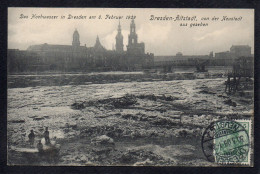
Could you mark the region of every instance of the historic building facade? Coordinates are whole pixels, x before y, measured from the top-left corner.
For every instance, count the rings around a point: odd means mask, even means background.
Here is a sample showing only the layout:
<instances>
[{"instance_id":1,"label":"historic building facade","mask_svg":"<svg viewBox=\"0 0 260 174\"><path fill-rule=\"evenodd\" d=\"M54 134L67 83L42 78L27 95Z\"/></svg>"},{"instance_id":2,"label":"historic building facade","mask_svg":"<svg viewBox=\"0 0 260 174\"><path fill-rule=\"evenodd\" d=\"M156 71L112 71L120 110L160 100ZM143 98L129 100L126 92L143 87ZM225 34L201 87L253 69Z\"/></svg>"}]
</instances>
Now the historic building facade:
<instances>
[{"instance_id":1,"label":"historic building facade","mask_svg":"<svg viewBox=\"0 0 260 174\"><path fill-rule=\"evenodd\" d=\"M54 45L45 43L43 44L37 45L33 45L28 47L27 52L30 52L35 53L38 55L38 59L40 59L39 63L35 62L39 66L46 65L47 68L49 65L49 70L69 71L73 71L82 70L86 64L91 60L88 59L90 52L89 54L89 50L90 49L85 46L80 46L80 38L79 34L77 30L75 30L73 34L72 43L72 45Z\"/></svg>"},{"instance_id":2,"label":"historic building facade","mask_svg":"<svg viewBox=\"0 0 260 174\"><path fill-rule=\"evenodd\" d=\"M221 59L226 59L230 58L232 59L242 57L248 57L252 56L251 51L251 47L247 45L232 45L230 49L230 51L221 52L215 53L215 57Z\"/></svg>"},{"instance_id":3,"label":"historic building facade","mask_svg":"<svg viewBox=\"0 0 260 174\"><path fill-rule=\"evenodd\" d=\"M213 52L210 52L209 55L184 55L180 52L179 52L174 56L155 56L154 63L155 66L165 66L169 65L176 66L194 66L198 61L202 62L204 61L208 61L207 65L212 66L232 66L235 60L236 59L242 57L250 58L255 56L251 54L251 47L247 45L232 45L230 49L230 51L220 52L215 53L215 56L213 56Z\"/></svg>"},{"instance_id":4,"label":"historic building facade","mask_svg":"<svg viewBox=\"0 0 260 174\"><path fill-rule=\"evenodd\" d=\"M230 49L230 53L233 54L234 54L235 57L247 57L251 56L251 47L247 45L232 45Z\"/></svg>"},{"instance_id":5,"label":"historic building facade","mask_svg":"<svg viewBox=\"0 0 260 174\"><path fill-rule=\"evenodd\" d=\"M120 70L136 70L143 67L151 66L153 63L153 54L145 54L144 49L144 43L137 43L137 35L135 31L135 26L134 21L131 21L130 28L129 43L127 47L127 51L124 51L123 38L121 31L120 21L117 30L118 32L115 38L116 40L116 50L106 50L102 45L100 41L98 36L97 36L95 45L92 47L80 46L80 35L76 28L74 32L72 38L72 45L55 45L44 43L45 44L33 45L29 46L27 50L24 51L11 49L8 50L8 72L35 71L66 71L64 72L73 71L97 71Z\"/></svg>"},{"instance_id":6,"label":"historic building facade","mask_svg":"<svg viewBox=\"0 0 260 174\"><path fill-rule=\"evenodd\" d=\"M215 53L215 61L214 59L215 64L226 65L232 65L234 63L235 59L242 57L254 57L251 53L251 47L247 45L233 45L230 47L230 51L221 52Z\"/></svg>"}]
</instances>

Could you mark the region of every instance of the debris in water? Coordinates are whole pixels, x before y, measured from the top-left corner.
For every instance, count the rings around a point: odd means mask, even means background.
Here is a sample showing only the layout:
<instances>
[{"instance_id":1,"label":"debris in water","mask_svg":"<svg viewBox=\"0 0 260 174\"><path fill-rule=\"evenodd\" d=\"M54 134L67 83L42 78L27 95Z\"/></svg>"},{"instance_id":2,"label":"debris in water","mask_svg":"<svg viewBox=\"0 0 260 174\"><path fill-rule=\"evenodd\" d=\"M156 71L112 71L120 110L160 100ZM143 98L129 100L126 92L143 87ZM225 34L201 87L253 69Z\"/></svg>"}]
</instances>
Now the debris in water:
<instances>
[{"instance_id":1,"label":"debris in water","mask_svg":"<svg viewBox=\"0 0 260 174\"><path fill-rule=\"evenodd\" d=\"M12 123L24 123L26 121L24 120L12 120L8 122Z\"/></svg>"},{"instance_id":2,"label":"debris in water","mask_svg":"<svg viewBox=\"0 0 260 174\"><path fill-rule=\"evenodd\" d=\"M230 99L227 100L223 102L226 104L234 107L238 106L237 105L236 102L234 102Z\"/></svg>"},{"instance_id":3,"label":"debris in water","mask_svg":"<svg viewBox=\"0 0 260 174\"><path fill-rule=\"evenodd\" d=\"M103 136L96 137L91 140L91 143L97 145L114 145L114 140L111 138L105 135L101 135Z\"/></svg>"}]
</instances>

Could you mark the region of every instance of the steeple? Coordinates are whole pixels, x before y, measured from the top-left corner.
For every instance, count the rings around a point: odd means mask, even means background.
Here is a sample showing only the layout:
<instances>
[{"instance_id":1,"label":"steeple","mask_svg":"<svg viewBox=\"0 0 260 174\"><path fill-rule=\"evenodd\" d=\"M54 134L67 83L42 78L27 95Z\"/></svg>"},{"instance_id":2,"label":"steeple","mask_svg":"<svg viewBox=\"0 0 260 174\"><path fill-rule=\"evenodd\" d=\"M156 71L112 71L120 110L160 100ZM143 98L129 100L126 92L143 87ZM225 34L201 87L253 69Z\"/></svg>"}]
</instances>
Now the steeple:
<instances>
[{"instance_id":1,"label":"steeple","mask_svg":"<svg viewBox=\"0 0 260 174\"><path fill-rule=\"evenodd\" d=\"M94 50L97 52L101 52L105 51L105 49L102 45L99 39L99 37L97 34L96 42L94 46Z\"/></svg>"},{"instance_id":2,"label":"steeple","mask_svg":"<svg viewBox=\"0 0 260 174\"><path fill-rule=\"evenodd\" d=\"M130 26L130 33L128 37L128 45L138 44L136 43L138 42L137 39L136 29L135 25L134 20L132 20Z\"/></svg>"},{"instance_id":3,"label":"steeple","mask_svg":"<svg viewBox=\"0 0 260 174\"><path fill-rule=\"evenodd\" d=\"M95 45L101 45L99 38L99 36L97 34L96 43Z\"/></svg>"},{"instance_id":4,"label":"steeple","mask_svg":"<svg viewBox=\"0 0 260 174\"><path fill-rule=\"evenodd\" d=\"M118 33L121 33L121 28L120 21L119 19L118 31Z\"/></svg>"},{"instance_id":5,"label":"steeple","mask_svg":"<svg viewBox=\"0 0 260 174\"><path fill-rule=\"evenodd\" d=\"M130 32L132 33L136 33L135 28L135 24L133 18L130 25Z\"/></svg>"},{"instance_id":6,"label":"steeple","mask_svg":"<svg viewBox=\"0 0 260 174\"><path fill-rule=\"evenodd\" d=\"M123 46L124 48L123 41L123 36L121 32L121 28L120 21L119 19L118 32L115 39L116 39L116 51L119 52L123 52L124 50Z\"/></svg>"},{"instance_id":7,"label":"steeple","mask_svg":"<svg viewBox=\"0 0 260 174\"><path fill-rule=\"evenodd\" d=\"M72 46L76 47L80 46L79 34L76 28L73 34L73 37Z\"/></svg>"},{"instance_id":8,"label":"steeple","mask_svg":"<svg viewBox=\"0 0 260 174\"><path fill-rule=\"evenodd\" d=\"M138 43L138 37L136 32L136 28L134 20L132 20L130 24L130 34L128 35L128 39L127 52L131 54L144 54L145 52L145 47L144 43Z\"/></svg>"}]
</instances>

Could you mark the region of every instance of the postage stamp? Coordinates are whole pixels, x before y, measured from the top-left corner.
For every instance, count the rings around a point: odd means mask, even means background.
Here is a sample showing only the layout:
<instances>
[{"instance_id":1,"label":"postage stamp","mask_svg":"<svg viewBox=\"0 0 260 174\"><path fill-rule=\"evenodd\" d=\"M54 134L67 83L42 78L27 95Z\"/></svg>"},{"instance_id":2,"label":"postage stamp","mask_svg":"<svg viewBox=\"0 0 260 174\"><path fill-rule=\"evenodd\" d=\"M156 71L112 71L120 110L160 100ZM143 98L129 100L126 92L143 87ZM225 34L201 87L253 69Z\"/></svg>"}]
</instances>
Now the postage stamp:
<instances>
[{"instance_id":1,"label":"postage stamp","mask_svg":"<svg viewBox=\"0 0 260 174\"><path fill-rule=\"evenodd\" d=\"M251 120L220 120L210 124L210 125L205 131L203 135L202 141L202 145L203 151L205 155L209 161L218 163L219 164L250 164L251 144L250 140L251 134Z\"/></svg>"}]
</instances>

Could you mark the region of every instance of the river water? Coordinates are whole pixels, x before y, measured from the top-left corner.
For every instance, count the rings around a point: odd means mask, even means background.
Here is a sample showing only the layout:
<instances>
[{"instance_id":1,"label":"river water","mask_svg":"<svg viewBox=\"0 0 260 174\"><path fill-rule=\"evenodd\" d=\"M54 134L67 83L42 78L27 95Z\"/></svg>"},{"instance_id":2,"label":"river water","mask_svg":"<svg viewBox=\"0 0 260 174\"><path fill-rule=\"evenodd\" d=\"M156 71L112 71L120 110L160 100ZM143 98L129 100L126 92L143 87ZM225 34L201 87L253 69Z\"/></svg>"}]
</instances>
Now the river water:
<instances>
[{"instance_id":1,"label":"river water","mask_svg":"<svg viewBox=\"0 0 260 174\"><path fill-rule=\"evenodd\" d=\"M159 152L155 155L160 155L160 152L164 152L163 158L168 159L167 153L171 153L172 162L169 165L177 165L175 157L179 156L178 163L184 165L188 161L192 164L198 163L198 160L205 164L207 163L206 158L204 160L202 151L198 152L196 150L200 145L200 135L204 128L208 126L214 119L219 119L218 115L227 116L230 114L247 114L253 113L252 105L244 105L237 102L237 106L233 107L225 104L224 82L226 78L217 78L213 79L178 80L168 81L137 82L137 81L100 84L51 86L39 86L20 88L8 88L8 147L25 147L28 143L28 135L30 130L34 129L36 135L36 139L41 139L45 127L49 127L51 139L55 137L62 142L66 142L62 147L62 160L57 164L64 165L76 164L79 165L84 165L87 160L77 160L82 158L81 156L76 159L75 156L79 156L85 143L89 143L92 137L104 134L104 132L100 133L104 127L115 127L125 132L130 131L123 136L132 136L132 138L119 139L114 137L117 149L125 152L134 147ZM81 110L75 110L70 107L74 102L94 101L122 97L129 93L134 96L145 95L163 96L162 95L175 97L175 101L144 100L138 99L137 104L129 108L122 108L106 109L106 107L99 107L91 106ZM176 121L175 117L182 117L182 127L177 120L176 126L170 128L166 126L156 124L160 121ZM92 127L97 133L92 133L88 141L84 141L81 137L84 129ZM145 118L152 117L152 120L144 121L130 119L126 120L124 115L144 116ZM194 138L193 144L187 137L179 137L179 132L184 130ZM97 159L92 159L93 154L88 154L90 146L84 152L91 163L97 163ZM155 143L153 143L144 137L156 134ZM169 140L175 137L180 143L169 145ZM68 132L64 131L65 125L78 126L74 129L70 128ZM105 165L115 165L118 161L107 161L103 161ZM137 131L142 140L133 140ZM22 163L20 162L10 160L10 164ZM158 139L165 139L164 143L158 143ZM195 130L199 132L196 138L193 134ZM157 165L168 165L167 161ZM73 152L69 150L75 146ZM178 149L174 153L172 149Z\"/></svg>"}]
</instances>

